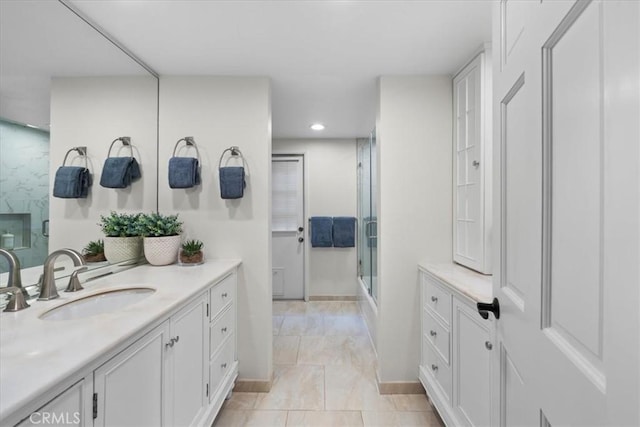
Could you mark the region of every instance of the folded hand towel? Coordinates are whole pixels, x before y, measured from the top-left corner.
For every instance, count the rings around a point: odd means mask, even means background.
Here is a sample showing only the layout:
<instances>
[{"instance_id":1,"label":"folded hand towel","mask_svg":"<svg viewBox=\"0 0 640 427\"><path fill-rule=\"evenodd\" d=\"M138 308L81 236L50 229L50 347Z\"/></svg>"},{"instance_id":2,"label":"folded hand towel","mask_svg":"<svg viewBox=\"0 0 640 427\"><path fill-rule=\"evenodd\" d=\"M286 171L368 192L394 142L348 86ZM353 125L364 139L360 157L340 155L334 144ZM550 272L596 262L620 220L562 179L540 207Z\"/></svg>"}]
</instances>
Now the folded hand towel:
<instances>
[{"instance_id":1,"label":"folded hand towel","mask_svg":"<svg viewBox=\"0 0 640 427\"><path fill-rule=\"evenodd\" d=\"M355 247L355 229L356 219L353 217L333 217L333 247Z\"/></svg>"},{"instance_id":2,"label":"folded hand towel","mask_svg":"<svg viewBox=\"0 0 640 427\"><path fill-rule=\"evenodd\" d=\"M190 188L200 184L200 179L199 162L197 158L185 157L172 157L169 161L169 167L168 176L170 188Z\"/></svg>"},{"instance_id":3,"label":"folded hand towel","mask_svg":"<svg viewBox=\"0 0 640 427\"><path fill-rule=\"evenodd\" d=\"M220 187L222 199L237 199L243 197L244 188L246 187L244 168L235 166L233 167L223 167L219 169Z\"/></svg>"},{"instance_id":4,"label":"folded hand towel","mask_svg":"<svg viewBox=\"0 0 640 427\"><path fill-rule=\"evenodd\" d=\"M127 188L132 182L141 177L139 166L135 158L131 157L110 157L105 160L100 182L100 185L107 188Z\"/></svg>"},{"instance_id":5,"label":"folded hand towel","mask_svg":"<svg viewBox=\"0 0 640 427\"><path fill-rule=\"evenodd\" d=\"M88 168L76 166L61 166L56 172L54 181L53 196L59 198L86 198L88 195L88 189L91 185L91 177Z\"/></svg>"},{"instance_id":6,"label":"folded hand towel","mask_svg":"<svg viewBox=\"0 0 640 427\"><path fill-rule=\"evenodd\" d=\"M333 219L330 217L310 217L311 225L311 247L332 247L333 245L332 233L333 223Z\"/></svg>"}]
</instances>

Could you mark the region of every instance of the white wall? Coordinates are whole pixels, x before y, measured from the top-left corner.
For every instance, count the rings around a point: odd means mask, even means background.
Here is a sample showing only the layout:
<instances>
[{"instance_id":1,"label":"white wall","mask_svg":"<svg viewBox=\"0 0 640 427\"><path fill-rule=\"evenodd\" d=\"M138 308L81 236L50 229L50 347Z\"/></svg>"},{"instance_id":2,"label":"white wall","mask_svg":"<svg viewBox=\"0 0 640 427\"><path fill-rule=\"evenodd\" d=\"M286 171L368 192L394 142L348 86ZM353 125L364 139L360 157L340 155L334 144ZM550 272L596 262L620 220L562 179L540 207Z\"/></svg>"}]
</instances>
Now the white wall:
<instances>
[{"instance_id":1,"label":"white wall","mask_svg":"<svg viewBox=\"0 0 640 427\"><path fill-rule=\"evenodd\" d=\"M305 159L305 219L312 216L357 216L357 160L355 139L304 139L300 140L273 140L273 154L303 154ZM311 248L308 238L306 248L308 263L307 276L309 283L309 296L357 296L357 248Z\"/></svg>"},{"instance_id":2,"label":"white wall","mask_svg":"<svg viewBox=\"0 0 640 427\"><path fill-rule=\"evenodd\" d=\"M450 76L384 76L379 79L379 99L377 123L377 135L379 186L377 197L379 213L378 224L378 270L379 277L377 347L379 359L379 378L381 382L416 381L420 352L420 318L418 272L418 262L451 260L452 242L452 88Z\"/></svg>"},{"instance_id":3,"label":"white wall","mask_svg":"<svg viewBox=\"0 0 640 427\"><path fill-rule=\"evenodd\" d=\"M160 77L159 211L163 213L178 213L185 224L185 238L196 238L205 242L205 256L211 258L242 258L238 281L238 343L240 378L246 380L270 381L272 373L272 339L270 202L271 174L271 103L269 79L256 77L208 77L183 76L179 77ZM202 165L202 185L193 189L172 189L168 187L167 166L176 141L185 136L193 136L200 150ZM248 164L247 185L243 199L225 200L220 198L217 170L219 158L223 150L233 145L239 146Z\"/></svg>"},{"instance_id":4,"label":"white wall","mask_svg":"<svg viewBox=\"0 0 640 427\"><path fill-rule=\"evenodd\" d=\"M107 214L112 210L123 212L152 211L156 209L157 153L157 80L153 77L91 77L87 78L56 78L52 80L51 98L50 169L51 182L50 195L53 188L53 178L58 167L62 165L66 151L75 146L88 146L89 168L93 175L93 183L88 199L62 199L50 197L50 232L49 245L50 251L64 247L80 250L90 241L104 237L97 223L101 214ZM99 185L103 165L112 141L120 136L130 136L134 150L134 154L141 167L142 178L126 189L107 189ZM111 155L128 156L130 151L122 149L122 144L116 143ZM69 155L69 161L77 156L75 152ZM77 157L72 165L82 164Z\"/></svg>"}]
</instances>

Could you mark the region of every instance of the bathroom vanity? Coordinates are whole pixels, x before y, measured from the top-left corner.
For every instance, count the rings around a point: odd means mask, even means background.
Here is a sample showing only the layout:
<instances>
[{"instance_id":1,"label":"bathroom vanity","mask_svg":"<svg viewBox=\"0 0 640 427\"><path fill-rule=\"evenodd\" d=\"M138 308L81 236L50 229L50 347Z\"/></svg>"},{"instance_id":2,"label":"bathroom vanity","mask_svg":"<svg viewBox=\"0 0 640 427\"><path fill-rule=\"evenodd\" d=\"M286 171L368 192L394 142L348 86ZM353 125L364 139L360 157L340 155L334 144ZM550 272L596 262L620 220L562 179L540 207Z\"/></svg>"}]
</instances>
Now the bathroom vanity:
<instances>
[{"instance_id":1,"label":"bathroom vanity","mask_svg":"<svg viewBox=\"0 0 640 427\"><path fill-rule=\"evenodd\" d=\"M476 302L489 302L492 298L492 284L490 276L485 276L458 265L457 264L419 265L421 294L421 356L419 370L419 377L430 399L438 411L447 426L486 426L495 424L491 417L491 406L493 400L491 382L491 353L494 349L495 323L492 315L486 321L478 314Z\"/></svg>"},{"instance_id":2,"label":"bathroom vanity","mask_svg":"<svg viewBox=\"0 0 640 427\"><path fill-rule=\"evenodd\" d=\"M84 283L84 290L74 293L61 292L60 298L49 301L33 301L30 308L14 313L1 313L0 318L0 425L68 424L89 426L128 425L148 426L195 425L211 425L224 400L232 390L238 371L236 335L236 295L238 260L214 260L195 267L154 267L145 265Z\"/></svg>"}]
</instances>

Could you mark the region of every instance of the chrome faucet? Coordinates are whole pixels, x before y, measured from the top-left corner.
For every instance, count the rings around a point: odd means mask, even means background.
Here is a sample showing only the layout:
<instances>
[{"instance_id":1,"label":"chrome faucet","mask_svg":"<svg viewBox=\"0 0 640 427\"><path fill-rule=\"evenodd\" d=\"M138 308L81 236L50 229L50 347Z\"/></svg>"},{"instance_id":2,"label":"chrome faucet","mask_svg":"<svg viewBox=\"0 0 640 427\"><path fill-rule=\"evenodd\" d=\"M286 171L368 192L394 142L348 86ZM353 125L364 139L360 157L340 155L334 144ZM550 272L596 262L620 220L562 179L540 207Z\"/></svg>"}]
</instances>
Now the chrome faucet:
<instances>
[{"instance_id":1,"label":"chrome faucet","mask_svg":"<svg viewBox=\"0 0 640 427\"><path fill-rule=\"evenodd\" d=\"M54 268L55 260L62 255L66 255L71 258L75 266L82 266L86 264L81 254L74 250L65 248L53 252L45 259L42 283L38 300L48 301L59 297L55 283Z\"/></svg>"},{"instance_id":2,"label":"chrome faucet","mask_svg":"<svg viewBox=\"0 0 640 427\"><path fill-rule=\"evenodd\" d=\"M0 249L0 255L4 256L7 260L9 264L8 281L6 287L15 287L20 289L22 293L24 298L28 298L29 296L26 290L22 287L21 276L20 270L21 270L20 262L18 258L14 252L9 250Z\"/></svg>"}]
</instances>

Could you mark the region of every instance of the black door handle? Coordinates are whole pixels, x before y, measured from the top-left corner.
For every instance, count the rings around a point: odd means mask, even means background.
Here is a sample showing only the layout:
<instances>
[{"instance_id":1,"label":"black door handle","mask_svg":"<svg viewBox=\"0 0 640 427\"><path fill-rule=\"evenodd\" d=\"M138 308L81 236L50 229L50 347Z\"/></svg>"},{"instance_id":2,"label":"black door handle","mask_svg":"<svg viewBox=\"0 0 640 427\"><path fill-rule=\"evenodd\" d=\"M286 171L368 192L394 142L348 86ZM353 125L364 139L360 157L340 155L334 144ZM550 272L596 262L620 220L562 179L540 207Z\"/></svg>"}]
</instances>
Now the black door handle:
<instances>
[{"instance_id":1,"label":"black door handle","mask_svg":"<svg viewBox=\"0 0 640 427\"><path fill-rule=\"evenodd\" d=\"M304 228L302 227L298 227L298 232L303 232L304 230Z\"/></svg>"},{"instance_id":2,"label":"black door handle","mask_svg":"<svg viewBox=\"0 0 640 427\"><path fill-rule=\"evenodd\" d=\"M299 237L298 240L299 242L303 242L304 240L304 238L303 237Z\"/></svg>"},{"instance_id":3,"label":"black door handle","mask_svg":"<svg viewBox=\"0 0 640 427\"><path fill-rule=\"evenodd\" d=\"M488 319L489 315L489 311L493 313L496 319L500 319L500 308L498 299L494 297L492 303L483 303L477 302L477 309L479 313L484 319Z\"/></svg>"}]
</instances>

